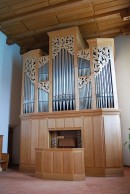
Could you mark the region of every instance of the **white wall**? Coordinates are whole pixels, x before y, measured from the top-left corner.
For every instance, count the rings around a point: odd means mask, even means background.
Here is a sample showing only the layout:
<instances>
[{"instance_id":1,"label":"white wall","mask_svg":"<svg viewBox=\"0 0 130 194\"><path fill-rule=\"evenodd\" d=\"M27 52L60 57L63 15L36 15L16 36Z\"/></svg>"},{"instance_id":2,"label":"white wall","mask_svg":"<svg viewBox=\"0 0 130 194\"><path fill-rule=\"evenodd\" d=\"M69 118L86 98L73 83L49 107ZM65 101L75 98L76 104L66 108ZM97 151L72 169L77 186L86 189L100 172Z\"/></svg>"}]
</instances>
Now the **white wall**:
<instances>
[{"instance_id":1,"label":"white wall","mask_svg":"<svg viewBox=\"0 0 130 194\"><path fill-rule=\"evenodd\" d=\"M130 152L128 148L128 144L130 143L128 137L128 133L129 135L130 131L127 129L130 128L130 35L128 36L119 36L115 38L115 49L116 53L115 58L115 67L116 73L117 87L118 99L119 107L121 110L121 119L122 135L122 139L123 155L123 159L124 165L129 165L130 167ZM125 146L124 144L127 140L127 144Z\"/></svg>"},{"instance_id":2,"label":"white wall","mask_svg":"<svg viewBox=\"0 0 130 194\"><path fill-rule=\"evenodd\" d=\"M10 46L6 45L6 37L1 31L0 34L0 135L4 135L3 140L3 152L7 152L8 142L8 132L9 124L16 126L20 125L19 115L20 113L20 103L21 89L22 61L22 56L19 54L20 50L19 46L15 44Z\"/></svg>"}]
</instances>

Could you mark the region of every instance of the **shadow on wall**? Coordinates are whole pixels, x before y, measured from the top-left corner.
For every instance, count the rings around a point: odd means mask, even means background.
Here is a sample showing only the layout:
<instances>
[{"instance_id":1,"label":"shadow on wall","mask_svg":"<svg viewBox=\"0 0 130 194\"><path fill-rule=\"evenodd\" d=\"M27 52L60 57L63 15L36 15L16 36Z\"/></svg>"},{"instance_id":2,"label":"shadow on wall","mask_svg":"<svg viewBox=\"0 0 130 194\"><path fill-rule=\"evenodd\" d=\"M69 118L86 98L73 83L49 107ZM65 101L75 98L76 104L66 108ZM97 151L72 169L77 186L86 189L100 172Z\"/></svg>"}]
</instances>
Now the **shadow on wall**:
<instances>
[{"instance_id":1,"label":"shadow on wall","mask_svg":"<svg viewBox=\"0 0 130 194\"><path fill-rule=\"evenodd\" d=\"M20 56L15 55L15 53L14 52L13 59L13 64L12 75L11 92L10 110L10 126L12 126L13 127L9 127L9 137L8 146L8 150L10 153L10 161L8 161L12 164L19 164L20 156L20 120L19 115L20 117L21 101L21 96L22 78L22 59L20 62L19 57Z\"/></svg>"}]
</instances>

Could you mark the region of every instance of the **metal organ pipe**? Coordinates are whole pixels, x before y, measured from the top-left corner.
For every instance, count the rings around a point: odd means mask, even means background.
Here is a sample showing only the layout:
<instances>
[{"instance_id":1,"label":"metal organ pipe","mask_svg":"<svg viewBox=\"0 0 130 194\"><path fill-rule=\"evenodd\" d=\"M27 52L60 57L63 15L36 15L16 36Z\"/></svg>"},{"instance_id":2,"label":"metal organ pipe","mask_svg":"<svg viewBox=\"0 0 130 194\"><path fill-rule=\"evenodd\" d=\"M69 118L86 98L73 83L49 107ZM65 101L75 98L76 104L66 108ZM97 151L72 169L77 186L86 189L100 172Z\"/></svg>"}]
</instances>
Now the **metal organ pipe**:
<instances>
[{"instance_id":1,"label":"metal organ pipe","mask_svg":"<svg viewBox=\"0 0 130 194\"><path fill-rule=\"evenodd\" d=\"M110 59L108 63L108 64L105 65L99 73L95 76L95 80L96 96L96 104L97 108L114 108L114 101L113 92L112 79L111 70L111 66Z\"/></svg>"},{"instance_id":2,"label":"metal organ pipe","mask_svg":"<svg viewBox=\"0 0 130 194\"><path fill-rule=\"evenodd\" d=\"M53 60L53 110L56 111L69 110L73 110L74 108L73 102L74 98L74 60L73 61L74 56L69 53L69 52L62 48L58 53ZM54 105L55 103L55 107Z\"/></svg>"}]
</instances>

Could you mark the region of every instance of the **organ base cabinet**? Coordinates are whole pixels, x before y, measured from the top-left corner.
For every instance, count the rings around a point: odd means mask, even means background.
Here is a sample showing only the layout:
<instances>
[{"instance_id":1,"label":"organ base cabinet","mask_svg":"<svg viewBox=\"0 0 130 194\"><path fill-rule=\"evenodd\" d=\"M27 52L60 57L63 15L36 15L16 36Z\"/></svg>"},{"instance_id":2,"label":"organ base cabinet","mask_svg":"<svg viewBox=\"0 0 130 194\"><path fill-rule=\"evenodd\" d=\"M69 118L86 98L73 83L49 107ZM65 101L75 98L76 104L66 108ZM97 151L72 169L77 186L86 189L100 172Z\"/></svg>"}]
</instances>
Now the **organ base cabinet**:
<instances>
[{"instance_id":1,"label":"organ base cabinet","mask_svg":"<svg viewBox=\"0 0 130 194\"><path fill-rule=\"evenodd\" d=\"M47 179L51 179L70 180L85 180L85 176L84 157L84 149L82 148L60 148L44 149L36 148L36 160L35 171L36 177Z\"/></svg>"},{"instance_id":2,"label":"organ base cabinet","mask_svg":"<svg viewBox=\"0 0 130 194\"><path fill-rule=\"evenodd\" d=\"M122 160L122 147L121 140L120 117L120 111L115 109L100 109L98 110L70 111L68 112L64 111L62 112L31 114L25 115L21 117L21 151L20 168L21 170L36 171L36 176L50 178L72 179L83 179L85 171L86 176L118 176L123 175ZM73 168L70 174L68 169L69 167L68 165ZM66 141L59 141L63 139ZM35 153L35 147L36 149L36 156ZM66 142L68 143L66 148ZM64 169L67 173L64 173ZM42 174L39 172L42 171ZM50 171L52 174L49 174ZM63 173L63 176L60 174ZM76 142L75 144L72 142ZM54 172L52 173L52 169Z\"/></svg>"}]
</instances>

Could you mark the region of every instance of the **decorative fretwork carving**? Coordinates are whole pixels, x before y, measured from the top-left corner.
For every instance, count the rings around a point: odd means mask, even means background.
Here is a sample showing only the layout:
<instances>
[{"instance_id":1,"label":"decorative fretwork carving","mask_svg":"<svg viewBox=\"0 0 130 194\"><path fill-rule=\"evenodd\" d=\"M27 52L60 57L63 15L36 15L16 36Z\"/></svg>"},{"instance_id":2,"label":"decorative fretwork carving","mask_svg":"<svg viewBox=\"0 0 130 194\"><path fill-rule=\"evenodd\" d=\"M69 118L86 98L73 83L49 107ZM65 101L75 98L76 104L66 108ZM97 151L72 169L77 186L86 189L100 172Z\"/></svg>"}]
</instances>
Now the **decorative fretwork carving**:
<instances>
[{"instance_id":1,"label":"decorative fretwork carving","mask_svg":"<svg viewBox=\"0 0 130 194\"><path fill-rule=\"evenodd\" d=\"M110 48L106 47L97 47L93 48L93 58L94 70L94 74L95 76L100 73L101 70L102 72L102 68L107 65L110 59Z\"/></svg>"},{"instance_id":2,"label":"decorative fretwork carving","mask_svg":"<svg viewBox=\"0 0 130 194\"><path fill-rule=\"evenodd\" d=\"M35 83L35 70L36 58L31 58L33 59L27 59L25 63L24 64L25 70L24 71L26 74L30 79L33 84Z\"/></svg>"},{"instance_id":3,"label":"decorative fretwork carving","mask_svg":"<svg viewBox=\"0 0 130 194\"><path fill-rule=\"evenodd\" d=\"M79 89L82 88L91 81L91 76L87 77L78 77L78 83Z\"/></svg>"},{"instance_id":4,"label":"decorative fretwork carving","mask_svg":"<svg viewBox=\"0 0 130 194\"><path fill-rule=\"evenodd\" d=\"M90 50L88 49L83 49L85 50L78 51L77 57L78 56L80 58L85 59L89 61L90 59Z\"/></svg>"},{"instance_id":5,"label":"decorative fretwork carving","mask_svg":"<svg viewBox=\"0 0 130 194\"><path fill-rule=\"evenodd\" d=\"M72 36L64 36L66 37L53 38L52 41L52 58L53 58L58 54L61 49L65 49L66 50L72 55L74 55L74 37Z\"/></svg>"},{"instance_id":6,"label":"decorative fretwork carving","mask_svg":"<svg viewBox=\"0 0 130 194\"><path fill-rule=\"evenodd\" d=\"M38 59L38 68L42 67L43 66L47 63L48 63L49 59L49 56L43 56L39 58Z\"/></svg>"},{"instance_id":7,"label":"decorative fretwork carving","mask_svg":"<svg viewBox=\"0 0 130 194\"><path fill-rule=\"evenodd\" d=\"M49 93L49 82L41 82L39 83L38 84L38 88L41 89L47 93Z\"/></svg>"}]
</instances>

